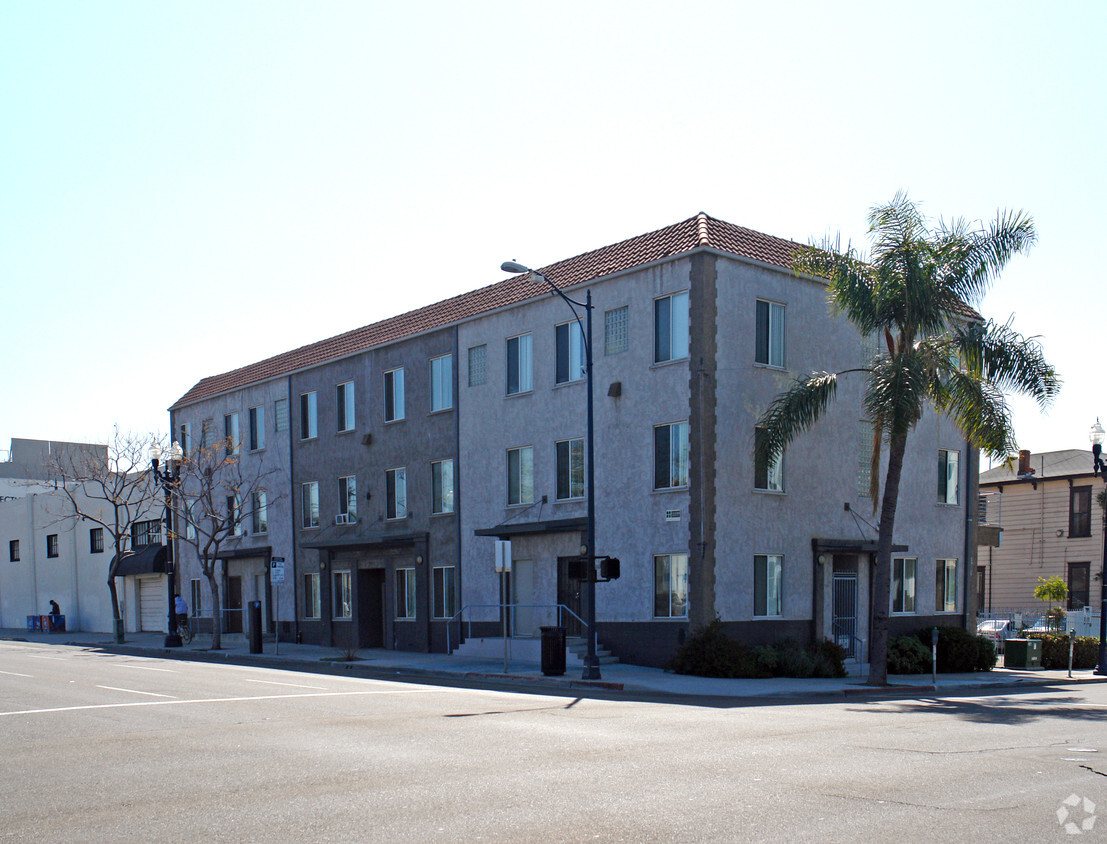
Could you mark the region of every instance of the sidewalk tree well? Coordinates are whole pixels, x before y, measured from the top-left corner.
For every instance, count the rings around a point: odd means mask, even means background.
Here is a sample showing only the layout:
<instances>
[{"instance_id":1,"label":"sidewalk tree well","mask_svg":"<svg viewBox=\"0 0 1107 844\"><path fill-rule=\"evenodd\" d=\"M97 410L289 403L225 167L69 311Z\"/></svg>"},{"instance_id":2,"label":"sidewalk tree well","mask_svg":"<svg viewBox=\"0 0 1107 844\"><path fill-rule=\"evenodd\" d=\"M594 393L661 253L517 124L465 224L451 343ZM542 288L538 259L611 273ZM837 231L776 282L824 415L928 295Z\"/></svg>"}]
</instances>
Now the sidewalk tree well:
<instances>
[{"instance_id":1,"label":"sidewalk tree well","mask_svg":"<svg viewBox=\"0 0 1107 844\"><path fill-rule=\"evenodd\" d=\"M221 649L222 611L217 565L227 550L227 546L236 542L253 519L258 500L256 493L266 493L265 508L284 497L279 491L287 488L287 481L281 469L267 468L262 460L251 460L247 466L239 455L239 444L226 437L209 444L203 442L185 455L181 463L180 474L170 496L175 525L174 538L180 546L189 546L194 550L202 573L209 586L213 616L212 649Z\"/></svg>"},{"instance_id":2,"label":"sidewalk tree well","mask_svg":"<svg viewBox=\"0 0 1107 844\"><path fill-rule=\"evenodd\" d=\"M827 280L831 310L846 317L864 337L876 335L878 352L864 367L836 372L815 372L798 378L772 401L757 423L762 432L753 445L757 461L770 461L782 454L787 444L817 423L835 396L840 378L863 378L863 412L872 426L872 501L880 507L873 598L870 684L887 684L888 625L891 602L891 559L895 519L906 443L928 404L954 421L973 445L1000 460L1018 452L1005 393L1027 394L1046 408L1060 388L1060 379L1035 340L1018 334L1010 325L982 320L972 309L1013 256L1027 251L1037 239L1032 219L1021 212L1000 212L990 224L928 220L903 192L887 204L872 208L868 217L871 248L868 256L833 239L800 250L795 258L794 271ZM882 456L888 461L881 499L879 470Z\"/></svg>"}]
</instances>

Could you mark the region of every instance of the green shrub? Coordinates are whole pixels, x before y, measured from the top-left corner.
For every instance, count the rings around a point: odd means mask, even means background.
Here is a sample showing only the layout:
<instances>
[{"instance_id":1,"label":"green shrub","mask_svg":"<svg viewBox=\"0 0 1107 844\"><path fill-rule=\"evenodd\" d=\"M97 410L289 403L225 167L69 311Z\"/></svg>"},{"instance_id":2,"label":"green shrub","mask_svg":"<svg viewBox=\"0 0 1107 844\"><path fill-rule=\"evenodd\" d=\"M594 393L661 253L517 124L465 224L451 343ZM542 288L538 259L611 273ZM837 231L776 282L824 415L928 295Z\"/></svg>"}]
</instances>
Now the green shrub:
<instances>
[{"instance_id":1,"label":"green shrub","mask_svg":"<svg viewBox=\"0 0 1107 844\"><path fill-rule=\"evenodd\" d=\"M978 652L976 666L976 670L983 671L990 671L995 667L997 660L997 654L995 643L987 637L983 636L976 636Z\"/></svg>"},{"instance_id":2,"label":"green shrub","mask_svg":"<svg viewBox=\"0 0 1107 844\"><path fill-rule=\"evenodd\" d=\"M808 678L814 675L814 659L810 653L793 642L788 641L775 646L778 654L778 667L776 676L799 678Z\"/></svg>"},{"instance_id":3,"label":"green shrub","mask_svg":"<svg viewBox=\"0 0 1107 844\"><path fill-rule=\"evenodd\" d=\"M717 617L712 622L694 631L677 651L670 665L674 672L698 676L727 678L769 676L760 672L751 650L729 638L723 631L721 619Z\"/></svg>"},{"instance_id":4,"label":"green shrub","mask_svg":"<svg viewBox=\"0 0 1107 844\"><path fill-rule=\"evenodd\" d=\"M937 652L937 669L939 673L966 673L978 670L991 670L982 668L981 651L977 635L961 627L949 625L938 626L939 634ZM931 645L931 627L919 631L915 634L929 653Z\"/></svg>"},{"instance_id":5,"label":"green shrub","mask_svg":"<svg viewBox=\"0 0 1107 844\"><path fill-rule=\"evenodd\" d=\"M890 640L888 645L887 658L888 674L917 674L926 673L931 670L931 653L915 635L901 635Z\"/></svg>"},{"instance_id":6,"label":"green shrub","mask_svg":"<svg viewBox=\"0 0 1107 844\"><path fill-rule=\"evenodd\" d=\"M1067 670L1069 657L1069 637L1061 634L1036 634L1030 634L1030 638L1042 640L1042 667L1048 669ZM1076 637L1073 650L1073 668L1083 670L1094 668L1098 661L1098 639L1093 637Z\"/></svg>"}]
</instances>

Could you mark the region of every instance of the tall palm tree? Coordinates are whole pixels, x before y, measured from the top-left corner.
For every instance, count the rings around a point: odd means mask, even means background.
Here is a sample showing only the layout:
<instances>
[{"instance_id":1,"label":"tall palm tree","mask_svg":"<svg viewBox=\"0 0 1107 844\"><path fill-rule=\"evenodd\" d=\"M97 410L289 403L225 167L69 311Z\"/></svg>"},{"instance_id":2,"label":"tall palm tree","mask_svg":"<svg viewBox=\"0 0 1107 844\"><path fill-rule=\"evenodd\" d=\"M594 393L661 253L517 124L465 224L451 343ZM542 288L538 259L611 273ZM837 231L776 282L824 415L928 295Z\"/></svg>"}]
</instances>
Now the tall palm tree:
<instances>
[{"instance_id":1,"label":"tall palm tree","mask_svg":"<svg viewBox=\"0 0 1107 844\"><path fill-rule=\"evenodd\" d=\"M768 461L781 454L787 444L818 421L835 395L840 377L865 378L863 405L873 430L871 495L875 509L879 494L879 470L882 453L887 449L887 466L880 509L872 630L870 685L886 685L893 532L906 442L928 404L954 421L972 444L997 459L1006 459L1017 451L1006 393L1028 394L1045 408L1060 389L1060 378L1044 357L1037 341L1017 334L1010 326L982 320L972 308L1014 255L1026 252L1037 239L1032 219L1021 212L1000 212L991 224L940 221L934 226L902 192L889 203L872 208L869 214L871 253L867 258L848 245L843 251L832 241L802 250L795 258L795 271L828 280L828 296L832 309L852 322L864 336L877 335L879 351L865 367L841 372L816 372L800 378L774 399L757 424L764 431L757 441L757 460Z\"/></svg>"}]
</instances>

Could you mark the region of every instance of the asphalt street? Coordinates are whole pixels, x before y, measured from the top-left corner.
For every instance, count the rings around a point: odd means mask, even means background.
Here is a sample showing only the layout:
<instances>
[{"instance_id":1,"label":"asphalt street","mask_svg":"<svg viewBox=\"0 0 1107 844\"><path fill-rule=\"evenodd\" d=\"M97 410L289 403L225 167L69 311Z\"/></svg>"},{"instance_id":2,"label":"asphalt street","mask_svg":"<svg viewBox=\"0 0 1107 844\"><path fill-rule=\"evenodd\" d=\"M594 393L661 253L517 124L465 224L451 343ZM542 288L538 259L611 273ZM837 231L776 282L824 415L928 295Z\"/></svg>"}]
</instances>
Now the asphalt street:
<instances>
[{"instance_id":1,"label":"asphalt street","mask_svg":"<svg viewBox=\"0 0 1107 844\"><path fill-rule=\"evenodd\" d=\"M1096 824L1107 805L1107 689L1100 683L971 696L715 707L490 691L112 654L92 648L0 641L0 838L16 841L877 841L1072 841L1071 824L1088 840L1107 837L1107 820Z\"/></svg>"}]
</instances>

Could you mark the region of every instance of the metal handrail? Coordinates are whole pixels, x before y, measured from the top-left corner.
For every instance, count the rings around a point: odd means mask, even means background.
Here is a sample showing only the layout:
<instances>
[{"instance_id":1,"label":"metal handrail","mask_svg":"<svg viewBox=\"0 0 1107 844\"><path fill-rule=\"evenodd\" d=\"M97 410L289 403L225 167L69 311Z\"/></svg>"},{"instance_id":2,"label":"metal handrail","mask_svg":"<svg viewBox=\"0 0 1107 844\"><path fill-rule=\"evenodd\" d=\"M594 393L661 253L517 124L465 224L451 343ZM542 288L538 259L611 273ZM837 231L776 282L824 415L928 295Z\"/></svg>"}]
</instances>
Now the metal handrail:
<instances>
[{"instance_id":1,"label":"metal handrail","mask_svg":"<svg viewBox=\"0 0 1107 844\"><path fill-rule=\"evenodd\" d=\"M450 633L451 625L456 619L459 623L459 646L460 644L462 625L466 622L461 618L469 611L468 628L469 633L466 638L471 638L472 617L472 611L476 609L494 609L498 610L522 608L535 609L558 609L558 626L563 626L563 612L567 613L579 622L585 630L590 626L571 609L563 604L512 604L475 604L465 605L446 622L447 654L452 654L452 647Z\"/></svg>"},{"instance_id":2,"label":"metal handrail","mask_svg":"<svg viewBox=\"0 0 1107 844\"><path fill-rule=\"evenodd\" d=\"M862 672L864 664L864 640L860 637L842 630L838 624L834 623L831 628L836 641L842 636L846 636L858 646L855 658L858 665L858 677Z\"/></svg>"}]
</instances>

